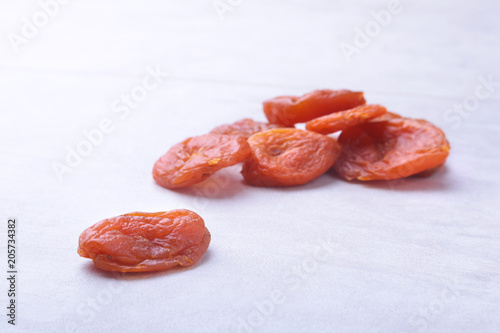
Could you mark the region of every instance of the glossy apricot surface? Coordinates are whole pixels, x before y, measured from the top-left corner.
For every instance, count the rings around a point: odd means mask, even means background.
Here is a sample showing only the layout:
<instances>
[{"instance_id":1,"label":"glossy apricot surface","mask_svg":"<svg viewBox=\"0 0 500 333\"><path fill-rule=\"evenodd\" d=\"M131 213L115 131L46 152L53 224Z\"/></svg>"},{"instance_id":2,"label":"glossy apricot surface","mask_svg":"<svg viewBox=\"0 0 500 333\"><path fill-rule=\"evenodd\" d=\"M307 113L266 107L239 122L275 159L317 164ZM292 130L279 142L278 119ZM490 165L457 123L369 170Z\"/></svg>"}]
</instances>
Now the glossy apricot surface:
<instances>
[{"instance_id":1,"label":"glossy apricot surface","mask_svg":"<svg viewBox=\"0 0 500 333\"><path fill-rule=\"evenodd\" d=\"M322 175L331 167L340 154L340 146L333 138L312 132L298 129L285 128L270 130L258 133L248 139L252 152L250 156L244 163L242 173L247 183L257 186L291 186L304 184Z\"/></svg>"},{"instance_id":2,"label":"glossy apricot surface","mask_svg":"<svg viewBox=\"0 0 500 333\"><path fill-rule=\"evenodd\" d=\"M250 155L250 148L245 137L235 135L208 134L200 136L193 137L175 145L154 164L153 171L153 178L159 185L170 189L186 187L201 182L219 170L223 168L237 164L244 161Z\"/></svg>"},{"instance_id":3,"label":"glossy apricot surface","mask_svg":"<svg viewBox=\"0 0 500 333\"><path fill-rule=\"evenodd\" d=\"M306 123L306 129L312 131L323 134L327 134L334 133L365 122L371 119L381 116L387 112L386 108L380 105L375 105L372 104L368 105L362 105L349 110L334 113L314 119Z\"/></svg>"},{"instance_id":4,"label":"glossy apricot surface","mask_svg":"<svg viewBox=\"0 0 500 333\"><path fill-rule=\"evenodd\" d=\"M266 116L270 123L290 127L298 123L303 123L322 116L335 112L347 110L366 103L363 92L355 92L348 90L333 90L325 89L323 90L316 90L301 96L281 96L270 99L263 102L263 108Z\"/></svg>"},{"instance_id":5,"label":"glossy apricot surface","mask_svg":"<svg viewBox=\"0 0 500 333\"><path fill-rule=\"evenodd\" d=\"M80 256L91 259L98 268L109 271L130 272L140 272L166 270L178 266L189 266L195 264L207 250L211 239L210 233L206 227L202 218L197 214L188 210L180 209L167 212L149 213L135 212L106 219L88 228L80 235L78 251Z\"/></svg>"},{"instance_id":6,"label":"glossy apricot surface","mask_svg":"<svg viewBox=\"0 0 500 333\"><path fill-rule=\"evenodd\" d=\"M341 132L338 141L343 149L341 155L334 165L334 169L344 178L348 180L387 180L401 178L417 174L436 167L444 163L449 154L450 146L442 130L429 122L424 120L405 118L396 118L385 121L368 122L349 128Z\"/></svg>"}]
</instances>

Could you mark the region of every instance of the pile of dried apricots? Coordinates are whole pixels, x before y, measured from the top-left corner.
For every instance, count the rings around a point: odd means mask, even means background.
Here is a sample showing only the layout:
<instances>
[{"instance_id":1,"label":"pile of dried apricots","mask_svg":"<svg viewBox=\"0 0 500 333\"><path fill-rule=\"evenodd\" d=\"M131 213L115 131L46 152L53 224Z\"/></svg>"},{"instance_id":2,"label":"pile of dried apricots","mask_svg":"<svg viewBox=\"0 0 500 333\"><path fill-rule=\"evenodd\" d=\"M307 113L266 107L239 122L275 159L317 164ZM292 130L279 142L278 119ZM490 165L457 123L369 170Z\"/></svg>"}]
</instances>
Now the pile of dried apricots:
<instances>
[{"instance_id":1,"label":"pile of dried apricots","mask_svg":"<svg viewBox=\"0 0 500 333\"><path fill-rule=\"evenodd\" d=\"M445 163L450 147L443 130L424 120L407 118L391 112L381 105L366 103L363 93L346 90L316 90L301 96L281 96L265 101L262 106L269 123L258 122L251 119L244 119L231 124L217 127L208 134L189 138L175 145L154 164L153 179L161 186L172 189L190 186L201 182L223 168L243 162L242 175L247 183L255 186L274 187L302 185L315 179L332 168L345 180L391 180L421 174L429 174ZM187 266L195 264L207 250L211 237L201 217L195 213L187 210L175 210L170 212L148 213L132 213L104 220L85 230L80 237L78 252L82 257L91 258L97 267L110 271L133 272L165 270L178 266ZM294 128L298 123L305 123L306 130ZM328 135L341 132L337 139Z\"/></svg>"}]
</instances>

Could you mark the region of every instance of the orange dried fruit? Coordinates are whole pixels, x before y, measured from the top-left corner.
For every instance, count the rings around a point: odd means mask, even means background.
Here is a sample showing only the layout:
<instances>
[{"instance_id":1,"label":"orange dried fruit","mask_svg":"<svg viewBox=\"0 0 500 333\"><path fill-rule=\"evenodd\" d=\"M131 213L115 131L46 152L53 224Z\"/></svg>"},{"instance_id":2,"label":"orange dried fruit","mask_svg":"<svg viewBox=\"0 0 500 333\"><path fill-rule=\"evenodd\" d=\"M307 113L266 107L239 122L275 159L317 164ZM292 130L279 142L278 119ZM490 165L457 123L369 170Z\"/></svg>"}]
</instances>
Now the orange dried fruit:
<instances>
[{"instance_id":1,"label":"orange dried fruit","mask_svg":"<svg viewBox=\"0 0 500 333\"><path fill-rule=\"evenodd\" d=\"M355 126L382 115L387 112L386 108L380 105L362 105L349 110L334 113L314 119L306 123L306 129L312 131L322 134L328 134L343 130L349 127Z\"/></svg>"},{"instance_id":2,"label":"orange dried fruit","mask_svg":"<svg viewBox=\"0 0 500 333\"><path fill-rule=\"evenodd\" d=\"M238 121L232 124L222 125L217 127L213 129L210 133L218 134L231 135L238 135L247 138L256 133L266 130L281 127L278 125L255 121L251 119L247 118Z\"/></svg>"},{"instance_id":3,"label":"orange dried fruit","mask_svg":"<svg viewBox=\"0 0 500 333\"><path fill-rule=\"evenodd\" d=\"M214 134L207 134L201 136L193 137L175 145L155 163L153 170L153 178L159 185L170 189L186 187L200 182L209 177L220 169L237 164L244 161L249 155L251 150L245 138L241 136Z\"/></svg>"},{"instance_id":4,"label":"orange dried fruit","mask_svg":"<svg viewBox=\"0 0 500 333\"><path fill-rule=\"evenodd\" d=\"M348 90L316 90L301 96L280 96L263 102L264 112L270 123L290 127L297 123L303 123L322 116L336 112L351 109L357 106L365 104L365 101L363 92L355 92Z\"/></svg>"},{"instance_id":5,"label":"orange dried fruit","mask_svg":"<svg viewBox=\"0 0 500 333\"><path fill-rule=\"evenodd\" d=\"M338 141L343 149L341 155L334 165L334 169L344 178L348 180L358 179L363 181L372 180L387 180L401 178L417 174L443 164L449 154L450 146L443 131L434 125L424 120L405 118L396 118L384 121L369 122L345 129L340 135Z\"/></svg>"},{"instance_id":6,"label":"orange dried fruit","mask_svg":"<svg viewBox=\"0 0 500 333\"><path fill-rule=\"evenodd\" d=\"M332 166L340 154L340 147L335 139L313 132L289 128L269 130L255 134L248 139L252 152L250 156L244 163L242 173L247 183L257 186L291 186L304 184L322 175Z\"/></svg>"},{"instance_id":7,"label":"orange dried fruit","mask_svg":"<svg viewBox=\"0 0 500 333\"><path fill-rule=\"evenodd\" d=\"M371 122L380 121L386 121L392 119L398 118L402 118L402 116L398 114L391 112L388 111L386 112L380 116L374 118L370 120Z\"/></svg>"},{"instance_id":8,"label":"orange dried fruit","mask_svg":"<svg viewBox=\"0 0 500 333\"><path fill-rule=\"evenodd\" d=\"M141 272L167 270L179 266L190 266L196 263L206 251L209 245L211 236L201 217L192 211L180 209L167 212L149 213L136 212L103 220L88 228L80 235L79 240L78 254L85 258L90 258L98 268L109 271L130 272Z\"/></svg>"}]
</instances>

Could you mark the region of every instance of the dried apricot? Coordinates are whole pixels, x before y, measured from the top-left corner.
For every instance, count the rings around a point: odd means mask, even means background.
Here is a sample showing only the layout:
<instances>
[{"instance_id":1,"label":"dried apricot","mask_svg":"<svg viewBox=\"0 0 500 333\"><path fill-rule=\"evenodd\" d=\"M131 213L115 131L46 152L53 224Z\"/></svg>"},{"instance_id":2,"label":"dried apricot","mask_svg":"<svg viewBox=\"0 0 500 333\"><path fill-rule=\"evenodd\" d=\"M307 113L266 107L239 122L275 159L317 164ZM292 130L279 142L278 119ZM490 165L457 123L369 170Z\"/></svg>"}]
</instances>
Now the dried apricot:
<instances>
[{"instance_id":1,"label":"dried apricot","mask_svg":"<svg viewBox=\"0 0 500 333\"><path fill-rule=\"evenodd\" d=\"M91 259L98 268L109 271L132 272L141 272L166 270L178 266L189 266L195 264L206 251L209 245L211 236L201 217L192 211L179 209L167 212L149 213L136 212L103 220L88 228L80 235L78 251L80 256Z\"/></svg>"},{"instance_id":2,"label":"dried apricot","mask_svg":"<svg viewBox=\"0 0 500 333\"><path fill-rule=\"evenodd\" d=\"M353 126L358 125L376 117L380 116L387 112L386 108L380 105L362 105L349 110L338 112L314 119L306 123L306 129L312 131L323 134L328 134L337 132Z\"/></svg>"},{"instance_id":3,"label":"dried apricot","mask_svg":"<svg viewBox=\"0 0 500 333\"><path fill-rule=\"evenodd\" d=\"M228 125L222 125L217 127L213 129L210 133L218 134L231 135L238 135L247 138L256 133L266 130L280 127L279 125L266 123L262 122L258 122L248 118L247 118Z\"/></svg>"},{"instance_id":4,"label":"dried apricot","mask_svg":"<svg viewBox=\"0 0 500 333\"><path fill-rule=\"evenodd\" d=\"M384 180L395 179L410 176L438 166L444 163L449 153L450 146L442 130L430 123L424 120L404 118L395 118L385 121L369 122L353 127L348 128L341 133L338 140L342 148L341 155L335 164L334 169L344 178L348 180L356 179L361 180Z\"/></svg>"},{"instance_id":5,"label":"dried apricot","mask_svg":"<svg viewBox=\"0 0 500 333\"><path fill-rule=\"evenodd\" d=\"M297 123L302 123L335 112L346 110L365 104L365 101L363 92L355 92L348 90L316 90L301 96L280 96L263 102L264 112L270 123L277 124L290 127Z\"/></svg>"},{"instance_id":6,"label":"dried apricot","mask_svg":"<svg viewBox=\"0 0 500 333\"><path fill-rule=\"evenodd\" d=\"M245 180L250 184L258 186L291 186L304 184L322 175L332 166L340 154L340 146L333 138L312 132L296 129L284 128L269 130L255 134L248 139L252 152L250 156L244 163L242 171Z\"/></svg>"},{"instance_id":7,"label":"dried apricot","mask_svg":"<svg viewBox=\"0 0 500 333\"><path fill-rule=\"evenodd\" d=\"M245 138L240 136L215 134L208 134L200 136L193 137L175 145L155 163L153 170L153 179L160 185L169 189L185 187L201 182L222 168L234 165L244 161L249 155L251 150Z\"/></svg>"}]
</instances>

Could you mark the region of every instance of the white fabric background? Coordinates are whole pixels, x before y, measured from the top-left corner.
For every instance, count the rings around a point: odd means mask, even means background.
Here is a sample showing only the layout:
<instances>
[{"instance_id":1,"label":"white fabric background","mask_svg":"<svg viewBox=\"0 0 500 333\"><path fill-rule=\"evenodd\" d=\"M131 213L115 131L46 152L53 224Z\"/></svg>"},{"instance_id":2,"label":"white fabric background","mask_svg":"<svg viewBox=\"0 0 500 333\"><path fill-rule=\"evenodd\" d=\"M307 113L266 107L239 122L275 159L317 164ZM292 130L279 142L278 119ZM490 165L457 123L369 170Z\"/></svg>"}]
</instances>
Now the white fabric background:
<instances>
[{"instance_id":1,"label":"white fabric background","mask_svg":"<svg viewBox=\"0 0 500 333\"><path fill-rule=\"evenodd\" d=\"M277 1L231 1L236 6L220 20L211 1L70 1L16 54L6 37L9 32L20 33L24 20L41 10L36 0L18 3L3 1L0 7L0 116L1 244L5 254L8 217L18 217L18 326L7 325L4 313L0 331L31 332L492 332L500 331L500 222L499 193L500 86L463 115L448 109L474 99L480 76L500 81L499 1L401 1L402 10L348 63L338 47L342 41L352 44L357 26L362 29L373 19L370 12L387 8L388 1L313 0ZM253 188L242 183L238 165L197 187L173 192L157 186L151 178L152 163L172 145L190 136L206 133L215 126L247 117L265 121L260 102L280 94L301 94L317 88L345 88L365 91L367 100L408 116L426 119L445 129L453 149L445 167L431 178L352 185L328 174L300 188ZM85 228L105 218L133 211L160 211L178 208L192 209L202 215L213 237L207 255L193 268L152 274L115 276L95 269L90 261L76 255L78 236ZM50 164L65 161L67 145L74 148L85 138L83 132L97 127L104 117L112 120L115 129L60 183ZM111 109L114 101L142 82L147 67L159 67L170 75L123 119ZM7 281L2 278L0 308L7 304Z\"/></svg>"}]
</instances>

